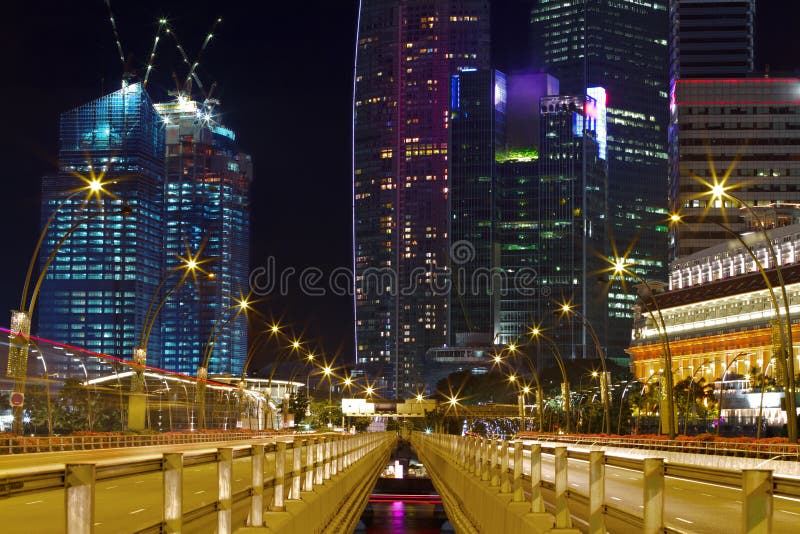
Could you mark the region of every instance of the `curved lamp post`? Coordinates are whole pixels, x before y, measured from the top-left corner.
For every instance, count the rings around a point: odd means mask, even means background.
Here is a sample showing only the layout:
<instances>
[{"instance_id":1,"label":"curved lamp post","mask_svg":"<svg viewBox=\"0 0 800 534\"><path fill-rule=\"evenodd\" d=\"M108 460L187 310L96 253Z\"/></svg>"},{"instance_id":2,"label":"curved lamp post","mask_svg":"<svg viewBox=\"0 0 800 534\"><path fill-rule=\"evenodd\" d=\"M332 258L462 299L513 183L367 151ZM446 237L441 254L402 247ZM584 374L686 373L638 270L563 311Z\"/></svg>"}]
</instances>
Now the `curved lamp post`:
<instances>
[{"instance_id":1,"label":"curved lamp post","mask_svg":"<svg viewBox=\"0 0 800 534\"><path fill-rule=\"evenodd\" d=\"M780 358L782 367L785 367L787 384L785 397L787 416L787 430L788 438L791 443L796 443L798 439L797 414L795 391L795 378L793 340L790 305L779 261L771 240L767 232L766 226L753 208L746 202L730 193L730 188L721 183L716 182L709 187L708 193L713 201L720 201L723 208L725 199L730 199L750 214L756 222L766 244L776 275L783 299L785 317L781 318L779 313L776 309L776 319L779 324L783 348L783 353ZM767 278L759 261L758 263L763 276Z\"/></svg>"},{"instance_id":2,"label":"curved lamp post","mask_svg":"<svg viewBox=\"0 0 800 534\"><path fill-rule=\"evenodd\" d=\"M538 372L529 355L524 350L524 346L519 346L515 344L510 344L501 351L501 353L494 356L494 364L502 364L502 352L506 350L512 354L521 354L525 359L531 372L536 387L537 405L539 424L539 431L544 432L544 425L543 414L544 408L543 404L544 400L544 395ZM524 401L523 403L521 431L525 429ZM528 392L524 392L526 395Z\"/></svg>"},{"instance_id":3,"label":"curved lamp post","mask_svg":"<svg viewBox=\"0 0 800 534\"><path fill-rule=\"evenodd\" d=\"M198 426L201 430L206 428L206 411L205 392L207 384L208 368L218 334L233 320L239 317L242 313L246 313L250 308L250 304L247 298L241 298L231 309L236 309L235 313L230 314L224 321L221 321L222 317L216 321L212 327L208 340L205 347L203 357L197 371Z\"/></svg>"},{"instance_id":4,"label":"curved lamp post","mask_svg":"<svg viewBox=\"0 0 800 534\"><path fill-rule=\"evenodd\" d=\"M560 371L562 376L562 403L564 406L566 417L566 432L570 433L571 426L570 386L562 356L555 342L547 336L537 327L534 327L529 330L529 335L533 338L537 339L541 338L548 342L556 359Z\"/></svg>"},{"instance_id":5,"label":"curved lamp post","mask_svg":"<svg viewBox=\"0 0 800 534\"><path fill-rule=\"evenodd\" d=\"M52 249L41 270L29 298L28 297L34 269L47 233L60 210L80 193L85 193L84 206L95 196L100 201L105 194L111 194L104 188L107 183L102 180L103 176L97 177L92 175L91 179L80 177L87 185L72 192L57 205L45 224L40 234L30 260L21 296L19 309L11 311L9 351L6 375L14 378L13 391L24 395L27 376L27 363L29 351L31 320L41 287L50 266L59 250L79 227L103 215L119 215L126 216L131 213L131 207L125 204L116 212L106 213L102 209L73 223ZM22 434L24 403L13 406L13 431L18 434Z\"/></svg>"},{"instance_id":6,"label":"curved lamp post","mask_svg":"<svg viewBox=\"0 0 800 534\"><path fill-rule=\"evenodd\" d=\"M573 315L579 319L589 332L600 360L602 368L602 374L600 378L601 399L603 404L604 414L604 430L606 434L611 434L610 409L610 399L608 379L608 374L604 352L594 328L585 316L568 303L561 303L559 310L561 316L568 316Z\"/></svg>"},{"instance_id":7,"label":"curved lamp post","mask_svg":"<svg viewBox=\"0 0 800 534\"><path fill-rule=\"evenodd\" d=\"M717 428L717 436L719 436L722 422L722 412L724 392L724 384L725 378L731 366L742 357L752 354L747 352L741 352L736 354L732 360L728 363L721 377L720 382L719 416Z\"/></svg>"}]
</instances>

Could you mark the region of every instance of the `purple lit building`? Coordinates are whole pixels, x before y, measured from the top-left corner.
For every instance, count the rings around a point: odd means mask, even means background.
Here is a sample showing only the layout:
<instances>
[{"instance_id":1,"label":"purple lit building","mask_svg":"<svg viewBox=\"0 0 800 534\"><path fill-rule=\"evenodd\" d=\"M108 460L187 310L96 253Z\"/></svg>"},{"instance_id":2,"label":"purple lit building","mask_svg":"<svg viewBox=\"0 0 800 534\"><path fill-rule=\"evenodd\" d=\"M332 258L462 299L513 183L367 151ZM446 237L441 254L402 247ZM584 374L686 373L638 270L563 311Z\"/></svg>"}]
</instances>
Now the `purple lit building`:
<instances>
[{"instance_id":1,"label":"purple lit building","mask_svg":"<svg viewBox=\"0 0 800 534\"><path fill-rule=\"evenodd\" d=\"M426 349L443 345L447 341L448 223L448 116L450 76L462 68L489 68L489 2L485 0L362 0L357 39L354 102L353 218L354 243L356 364L380 389L382 396L402 397L424 388L423 365Z\"/></svg>"}]
</instances>

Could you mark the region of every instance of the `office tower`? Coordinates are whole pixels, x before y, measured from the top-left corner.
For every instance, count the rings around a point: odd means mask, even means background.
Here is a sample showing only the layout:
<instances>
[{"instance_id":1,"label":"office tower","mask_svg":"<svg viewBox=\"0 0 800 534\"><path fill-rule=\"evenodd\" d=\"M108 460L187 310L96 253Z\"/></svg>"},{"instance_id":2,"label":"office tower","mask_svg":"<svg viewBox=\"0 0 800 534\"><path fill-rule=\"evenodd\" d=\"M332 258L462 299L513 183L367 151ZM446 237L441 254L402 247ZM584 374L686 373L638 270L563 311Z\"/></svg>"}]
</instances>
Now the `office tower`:
<instances>
[{"instance_id":1,"label":"office tower","mask_svg":"<svg viewBox=\"0 0 800 534\"><path fill-rule=\"evenodd\" d=\"M682 223L674 227L674 257L682 257L703 250L729 238L730 231L738 233L754 230L762 224L769 228L783 226L800 221L800 189L797 185L800 175L800 107L797 96L800 92L800 78L754 78L737 79L678 80L675 85L673 112L679 135L672 140L674 167L679 177L674 183L674 210L682 215ZM752 208L744 210L736 201L713 199L708 194L711 187L717 184L721 185Z\"/></svg>"},{"instance_id":2,"label":"office tower","mask_svg":"<svg viewBox=\"0 0 800 534\"><path fill-rule=\"evenodd\" d=\"M670 80L693 78L740 78L752 73L754 66L754 28L756 4L755 0L670 0L669 5L670 27Z\"/></svg>"},{"instance_id":3,"label":"office tower","mask_svg":"<svg viewBox=\"0 0 800 534\"><path fill-rule=\"evenodd\" d=\"M664 279L667 253L667 189L668 63L667 51L668 17L666 4L657 2L590 0L583 2L569 2L562 0L536 0L531 15L534 67L542 69L559 79L561 94L582 95L587 87L603 86L607 93L607 150L609 193L609 217L606 228L621 254L628 250L628 258L639 277L655 279ZM629 343L632 315L630 311L636 297L632 291L625 292L619 283L609 285L609 316L608 353L610 357L625 358L624 349ZM606 256L613 256L613 250L606 250ZM637 282L629 280L629 287Z\"/></svg>"},{"instance_id":4,"label":"office tower","mask_svg":"<svg viewBox=\"0 0 800 534\"><path fill-rule=\"evenodd\" d=\"M241 152L236 145L234 132L217 123L213 102L200 103L180 94L173 102L155 104L164 122L166 134L165 237L166 273L174 273L165 288L173 287L181 277L174 270L179 267L182 258L198 256L204 271L190 277L166 300L161 315L164 348L157 360L160 367L187 374L197 374L204 352L211 347L208 374L240 374L246 359L248 334L246 316L237 313L234 300L247 295L249 266L249 191L252 178L252 162L250 156Z\"/></svg>"},{"instance_id":5,"label":"office tower","mask_svg":"<svg viewBox=\"0 0 800 534\"><path fill-rule=\"evenodd\" d=\"M457 346L480 344L485 346L493 344L499 313L503 275L500 270L500 244L495 234L496 206L496 194L495 171L496 161L505 151L506 78L503 73L493 70L465 69L451 78L450 170L450 199L451 219L450 224L452 279L449 304L451 344Z\"/></svg>"},{"instance_id":6,"label":"office tower","mask_svg":"<svg viewBox=\"0 0 800 534\"><path fill-rule=\"evenodd\" d=\"M46 273L38 304L40 336L122 358L130 358L139 338L148 305L158 285L163 261L163 170L164 134L161 121L149 97L139 84L133 84L61 114L58 175L42 178L42 225L56 212L42 246L40 267L44 267L49 255L71 228L76 229L59 249ZM116 195L101 201L75 196L58 207L71 191L86 184L80 177L88 180L92 176L102 177L108 191ZM161 350L161 335L156 329L150 340L150 348L155 354ZM132 209L129 215L121 213L125 204Z\"/></svg>"},{"instance_id":7,"label":"office tower","mask_svg":"<svg viewBox=\"0 0 800 534\"><path fill-rule=\"evenodd\" d=\"M544 288L538 269L539 260L536 242L540 224L540 214L538 210L539 186L540 128L540 101L542 97L559 94L559 81L546 73L511 73L507 78L506 145L496 160L496 206L495 235L500 247L500 261L505 283L500 300L499 324L496 330L496 342L506 345L512 343L520 344L528 339L530 328L540 320L541 313L536 298Z\"/></svg>"},{"instance_id":8,"label":"office tower","mask_svg":"<svg viewBox=\"0 0 800 534\"><path fill-rule=\"evenodd\" d=\"M356 53L354 109L354 212L355 328L357 365L371 378L378 378L383 396L398 397L422 388L422 364L426 348L443 345L447 338L446 282L449 278L448 223L448 115L450 77L461 67L488 68L489 59L489 2L485 0L365 0L361 3Z\"/></svg>"},{"instance_id":9,"label":"office tower","mask_svg":"<svg viewBox=\"0 0 800 534\"><path fill-rule=\"evenodd\" d=\"M536 250L539 290L532 299L540 324L549 334L565 358L594 358L594 346L581 321L569 317L560 321L554 314L553 302L565 302L575 306L585 316L602 340L606 335L607 297L604 285L597 283L597 272L606 264L600 256L606 248L606 223L608 186L602 149L604 140L598 127L601 122L603 88L591 88L589 92L595 95L578 96L560 95L541 98L539 175L537 198L538 221L533 244Z\"/></svg>"}]
</instances>

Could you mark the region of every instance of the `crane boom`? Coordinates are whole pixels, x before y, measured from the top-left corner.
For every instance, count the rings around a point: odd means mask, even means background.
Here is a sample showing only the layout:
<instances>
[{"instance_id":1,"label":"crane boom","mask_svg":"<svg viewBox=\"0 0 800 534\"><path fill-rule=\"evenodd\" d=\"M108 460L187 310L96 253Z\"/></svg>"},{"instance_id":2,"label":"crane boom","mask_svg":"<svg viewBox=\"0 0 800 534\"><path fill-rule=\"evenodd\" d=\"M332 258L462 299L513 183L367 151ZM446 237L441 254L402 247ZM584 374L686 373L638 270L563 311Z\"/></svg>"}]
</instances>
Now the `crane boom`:
<instances>
[{"instance_id":1,"label":"crane boom","mask_svg":"<svg viewBox=\"0 0 800 534\"><path fill-rule=\"evenodd\" d=\"M167 22L166 19L163 18L159 20L159 25L156 32L153 45L148 61L142 86L146 87L148 82L149 76L152 69L155 56L161 33L163 29Z\"/></svg>"},{"instance_id":2,"label":"crane boom","mask_svg":"<svg viewBox=\"0 0 800 534\"><path fill-rule=\"evenodd\" d=\"M105 0L106 5L115 40L121 62L124 70L126 67L126 63L124 54L119 35L117 28L115 19L111 7L110 0Z\"/></svg>"},{"instance_id":3,"label":"crane boom","mask_svg":"<svg viewBox=\"0 0 800 534\"><path fill-rule=\"evenodd\" d=\"M191 66L189 73L188 73L184 83L186 85L190 84L192 79L196 81L202 92L203 88L202 84L195 72L203 53L211 40L218 25L222 22L222 18L217 18L214 22L201 47L195 60Z\"/></svg>"},{"instance_id":4,"label":"crane boom","mask_svg":"<svg viewBox=\"0 0 800 534\"><path fill-rule=\"evenodd\" d=\"M166 27L165 32L171 35L175 41L176 47L180 54L184 62L184 64L191 68L191 63L174 30L171 26L167 24ZM191 89L189 88L187 96L190 96ZM182 90L179 86L179 91Z\"/></svg>"}]
</instances>

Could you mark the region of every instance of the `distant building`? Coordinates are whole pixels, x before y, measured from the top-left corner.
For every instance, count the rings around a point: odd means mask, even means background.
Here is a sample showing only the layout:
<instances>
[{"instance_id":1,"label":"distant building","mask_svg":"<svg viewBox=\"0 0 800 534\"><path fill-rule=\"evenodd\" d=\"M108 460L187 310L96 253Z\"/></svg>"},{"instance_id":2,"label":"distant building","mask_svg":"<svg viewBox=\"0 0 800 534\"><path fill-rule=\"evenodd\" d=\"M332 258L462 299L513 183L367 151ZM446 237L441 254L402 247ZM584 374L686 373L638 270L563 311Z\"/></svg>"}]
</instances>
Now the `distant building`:
<instances>
[{"instance_id":1,"label":"distant building","mask_svg":"<svg viewBox=\"0 0 800 534\"><path fill-rule=\"evenodd\" d=\"M737 234L751 230L761 224L752 215L750 210L742 210L734 200L712 200L707 193L715 182L731 189L731 194L748 203L761 221L769 228L787 225L800 221L800 188L798 184L800 173L800 78L753 78L749 79L722 79L680 80L676 81L672 110L676 128L671 129L672 173L672 210L682 215L682 223L673 227L671 245L673 257L678 258L694 254L730 238L725 226Z\"/></svg>"},{"instance_id":2,"label":"distant building","mask_svg":"<svg viewBox=\"0 0 800 534\"><path fill-rule=\"evenodd\" d=\"M235 317L234 300L247 295L249 286L250 190L253 174L252 159L237 148L234 132L217 123L213 108L180 95L175 101L155 105L162 118L166 129L164 254L167 273L180 265L180 258L198 254L204 270L213 274L198 273L167 298L161 313L164 352L153 355L155 365L173 371L195 375L214 331L209 373L241 375L248 348L247 318L242 314ZM175 284L169 281L165 287L168 291ZM173 274L176 283L180 274Z\"/></svg>"},{"instance_id":3,"label":"distant building","mask_svg":"<svg viewBox=\"0 0 800 534\"><path fill-rule=\"evenodd\" d=\"M452 373L468 371L475 375L486 374L491 370L495 348L490 345L485 346L465 346L432 348L427 351L425 357L425 382L430 385L430 393L434 393L437 383ZM447 393L446 390L440 393Z\"/></svg>"},{"instance_id":4,"label":"distant building","mask_svg":"<svg viewBox=\"0 0 800 534\"><path fill-rule=\"evenodd\" d=\"M56 212L42 246L40 264L42 268L57 243L75 226L75 231L60 248L47 272L36 308L39 314L38 334L45 338L122 358L130 358L139 339L148 305L159 283L164 257L162 234L164 222L164 129L149 97L140 84L133 84L61 114L57 175L44 177L42 183L42 225ZM79 177L97 176L110 183L105 188L115 195L99 203L96 199L85 202L83 196L77 195L56 209L72 190L87 185ZM150 340L150 350L157 355L162 349L161 329L155 328ZM125 204L131 208L131 215L123 216L120 211ZM84 372L77 368L71 370L72 374Z\"/></svg>"},{"instance_id":5,"label":"distant building","mask_svg":"<svg viewBox=\"0 0 800 534\"><path fill-rule=\"evenodd\" d=\"M448 143L450 77L464 67L489 68L489 3L485 0L364 0L360 7L356 56L354 110L354 173L353 180L356 362L360 371L377 379L385 397L408 397L424 387L423 365L426 349L442 345L448 340L446 283L449 278Z\"/></svg>"}]
</instances>

